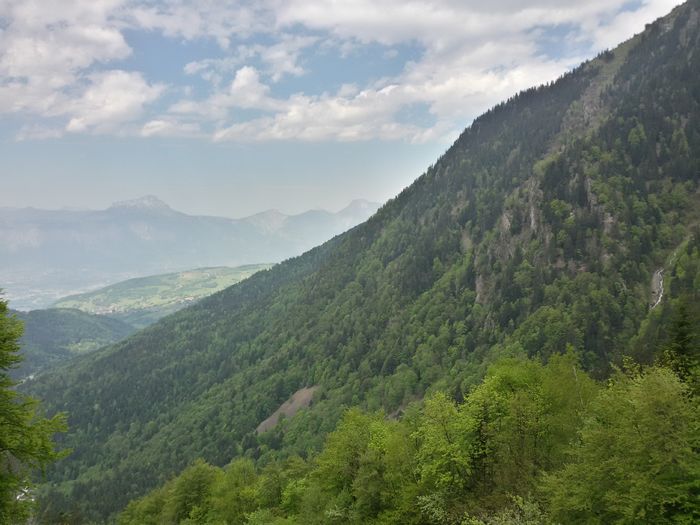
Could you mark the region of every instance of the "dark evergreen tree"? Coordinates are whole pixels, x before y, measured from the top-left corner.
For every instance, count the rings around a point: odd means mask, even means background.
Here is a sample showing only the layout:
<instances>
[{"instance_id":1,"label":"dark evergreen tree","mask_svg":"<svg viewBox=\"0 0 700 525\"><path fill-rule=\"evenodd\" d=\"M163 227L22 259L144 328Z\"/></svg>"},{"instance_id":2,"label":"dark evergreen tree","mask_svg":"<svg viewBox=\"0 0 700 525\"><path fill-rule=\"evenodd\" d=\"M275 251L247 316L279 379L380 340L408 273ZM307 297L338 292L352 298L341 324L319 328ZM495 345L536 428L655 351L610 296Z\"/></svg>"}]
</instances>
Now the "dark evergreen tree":
<instances>
[{"instance_id":1,"label":"dark evergreen tree","mask_svg":"<svg viewBox=\"0 0 700 525\"><path fill-rule=\"evenodd\" d=\"M9 313L7 302L0 298L0 523L21 523L27 520L35 498L30 477L33 471L44 468L60 455L55 451L52 438L55 432L65 431L64 417L58 415L48 420L40 415L38 403L34 400L18 393L14 388L17 384L10 378L9 371L21 361L19 342L22 332L22 323Z\"/></svg>"}]
</instances>

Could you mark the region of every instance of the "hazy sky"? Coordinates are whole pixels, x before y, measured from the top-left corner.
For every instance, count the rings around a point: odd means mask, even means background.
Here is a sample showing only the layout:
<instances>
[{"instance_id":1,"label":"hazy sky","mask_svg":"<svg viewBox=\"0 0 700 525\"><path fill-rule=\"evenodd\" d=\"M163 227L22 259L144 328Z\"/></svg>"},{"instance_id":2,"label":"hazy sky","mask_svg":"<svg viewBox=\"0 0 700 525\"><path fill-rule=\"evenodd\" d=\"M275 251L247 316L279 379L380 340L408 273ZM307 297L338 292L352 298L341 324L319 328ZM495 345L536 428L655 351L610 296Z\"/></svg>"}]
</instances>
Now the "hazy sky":
<instances>
[{"instance_id":1,"label":"hazy sky","mask_svg":"<svg viewBox=\"0 0 700 525\"><path fill-rule=\"evenodd\" d=\"M273 207L293 213L312 208L338 209L354 198L384 201L405 187L442 153L461 130L485 109L527 87L551 80L585 59L628 38L681 2L673 0L532 0L418 0L262 0L258 1L108 0L0 0L0 206L71 207L103 208L116 201L153 193L181 211L238 217Z\"/></svg>"}]
</instances>

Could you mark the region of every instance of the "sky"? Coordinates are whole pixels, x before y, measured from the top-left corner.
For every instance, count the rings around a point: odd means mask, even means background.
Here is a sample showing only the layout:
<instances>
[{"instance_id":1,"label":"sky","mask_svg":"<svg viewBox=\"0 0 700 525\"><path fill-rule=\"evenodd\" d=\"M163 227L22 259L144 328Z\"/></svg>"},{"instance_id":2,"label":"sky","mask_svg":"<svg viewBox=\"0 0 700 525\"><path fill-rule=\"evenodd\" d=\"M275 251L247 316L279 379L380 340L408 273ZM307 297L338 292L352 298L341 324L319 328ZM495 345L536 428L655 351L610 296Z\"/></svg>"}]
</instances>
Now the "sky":
<instances>
[{"instance_id":1,"label":"sky","mask_svg":"<svg viewBox=\"0 0 700 525\"><path fill-rule=\"evenodd\" d=\"M551 81L586 59L629 38L680 3L675 0L493 0L489 2L465 0L197 0L0 0L0 206L51 208L105 208L113 202L152 194L187 213L240 217L271 208L294 214L312 208L338 210L355 198L384 202L418 177L480 113L525 88Z\"/></svg>"}]
</instances>

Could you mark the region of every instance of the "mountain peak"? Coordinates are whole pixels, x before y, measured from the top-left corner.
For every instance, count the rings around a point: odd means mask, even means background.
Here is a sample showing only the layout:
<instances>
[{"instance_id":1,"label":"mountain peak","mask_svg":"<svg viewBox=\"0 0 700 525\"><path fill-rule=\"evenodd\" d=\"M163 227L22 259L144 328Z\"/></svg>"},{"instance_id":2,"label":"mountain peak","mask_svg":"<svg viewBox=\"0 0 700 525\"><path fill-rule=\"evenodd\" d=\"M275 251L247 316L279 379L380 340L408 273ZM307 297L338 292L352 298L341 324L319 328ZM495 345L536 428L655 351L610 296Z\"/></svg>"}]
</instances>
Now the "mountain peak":
<instances>
[{"instance_id":1,"label":"mountain peak","mask_svg":"<svg viewBox=\"0 0 700 525\"><path fill-rule=\"evenodd\" d=\"M151 195L147 195L142 197L130 200L119 201L112 204L111 208L124 208L137 209L160 210L170 210L171 208L164 202L155 196Z\"/></svg>"},{"instance_id":2,"label":"mountain peak","mask_svg":"<svg viewBox=\"0 0 700 525\"><path fill-rule=\"evenodd\" d=\"M272 233L282 228L289 217L285 214L275 209L270 209L243 219L261 230L268 233Z\"/></svg>"},{"instance_id":3,"label":"mountain peak","mask_svg":"<svg viewBox=\"0 0 700 525\"><path fill-rule=\"evenodd\" d=\"M344 209L367 209L379 205L366 199L359 198L361 199L355 199L350 202Z\"/></svg>"},{"instance_id":4,"label":"mountain peak","mask_svg":"<svg viewBox=\"0 0 700 525\"><path fill-rule=\"evenodd\" d=\"M353 216L359 214L370 215L377 211L381 206L381 204L369 201L365 199L354 199L345 208L336 213L341 216Z\"/></svg>"}]
</instances>

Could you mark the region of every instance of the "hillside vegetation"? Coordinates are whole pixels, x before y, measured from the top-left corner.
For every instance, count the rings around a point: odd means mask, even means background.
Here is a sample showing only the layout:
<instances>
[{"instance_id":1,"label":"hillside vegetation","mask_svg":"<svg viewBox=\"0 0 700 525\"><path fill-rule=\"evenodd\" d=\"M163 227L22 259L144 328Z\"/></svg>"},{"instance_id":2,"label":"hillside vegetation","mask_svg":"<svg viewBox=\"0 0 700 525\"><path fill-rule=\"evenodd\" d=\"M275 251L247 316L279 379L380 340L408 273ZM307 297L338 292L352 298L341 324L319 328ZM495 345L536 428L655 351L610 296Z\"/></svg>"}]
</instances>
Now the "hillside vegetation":
<instances>
[{"instance_id":1,"label":"hillside vegetation","mask_svg":"<svg viewBox=\"0 0 700 525\"><path fill-rule=\"evenodd\" d=\"M700 283L697 219L700 206L700 1L691 0L623 46L604 53L551 84L524 91L479 117L426 173L364 223L300 257L279 264L167 318L123 341L25 385L54 411L68 411L70 430L64 444L74 452L50 469L41 497L47 519L65 512L74 521L107 519L133 499L173 478L197 458L219 467L238 457L254 460L260 466L286 464L279 477L283 500L245 505L258 474L245 459L235 463L223 474L197 462L195 487L220 487L219 498L230 523L253 522L255 508L274 509L256 523L315 516L316 522L402 523L402 509L414 507L415 523L457 523L455 516L507 513L506 496L512 494L518 512L529 512L527 496L542 473L552 488L548 502L571 498L571 507L550 507L563 522L607 523L616 504L619 522L632 523L640 516L691 516L687 495L697 494L697 484L680 488L675 481L697 472L697 406L675 373L653 367L617 380L608 392L593 381L607 378L628 354L645 366L654 362L668 335L669 301L697 295ZM632 498L601 503L603 510L586 507L597 495L577 490L580 472L590 473L590 490L600 481L620 479L588 465L628 465L635 472L623 451L645 454L658 444L681 469L667 471L673 491L647 514L635 513L649 486L643 474ZM302 387L317 387L312 405L259 436L255 428ZM165 522L205 523L207 508L177 507ZM664 268L665 299L654 309L653 275ZM677 424L678 442L655 434L655 424ZM632 442L609 442L610 436L625 436L630 427L643 433ZM154 513L171 491L189 490L174 484L157 493ZM566 446L572 435L582 447L571 457ZM658 412L644 391L659 391ZM622 412L618 397L626 395L632 404ZM664 419L665 410L679 413L677 422ZM406 407L426 398L418 414ZM654 418L632 423L638 414L655 414ZM599 454L621 453L615 464ZM624 414L623 420L606 422L609 414ZM334 429L318 459L309 463ZM347 406L363 409L344 415Z\"/></svg>"},{"instance_id":2,"label":"hillside vegetation","mask_svg":"<svg viewBox=\"0 0 700 525\"><path fill-rule=\"evenodd\" d=\"M34 521L33 509L35 500L33 496L32 477L36 471L42 469L66 452L57 453L53 438L55 433L65 431L65 416L57 415L50 419L44 418L37 401L17 391L18 382L9 375L21 360L19 340L23 329L22 323L9 309L6 301L0 297L0 523L5 524L29 523Z\"/></svg>"},{"instance_id":3,"label":"hillside vegetation","mask_svg":"<svg viewBox=\"0 0 700 525\"><path fill-rule=\"evenodd\" d=\"M87 313L74 309L61 308L23 312L14 312L15 316L24 323L24 333L19 341L22 359L18 367L10 371L10 375L15 378L23 378L51 368L71 358L88 353L123 339L135 332L135 328L121 321Z\"/></svg>"},{"instance_id":4,"label":"hillside vegetation","mask_svg":"<svg viewBox=\"0 0 700 525\"><path fill-rule=\"evenodd\" d=\"M270 264L257 264L230 268L226 267L200 268L182 272L165 274L127 280L90 292L62 298L52 305L55 308L71 308L119 319L136 328L142 328L149 325L167 315L183 308L202 298L228 287L249 277L259 270L270 268Z\"/></svg>"},{"instance_id":5,"label":"hillside vegetation","mask_svg":"<svg viewBox=\"0 0 700 525\"><path fill-rule=\"evenodd\" d=\"M560 523L693 523L700 519L700 505L696 497L700 476L698 401L671 367L658 367L617 373L606 387L597 384L581 370L572 354L553 356L546 365L523 358L502 359L489 368L486 379L460 403L440 392L429 396L421 407L413 406L400 421L387 419L383 413L350 409L327 439L321 452L310 461L296 456L258 466L249 458L238 458L222 470L198 460L176 478L126 508L117 521L122 525L177 523L216 524L319 524L337 523L498 525Z\"/></svg>"}]
</instances>

